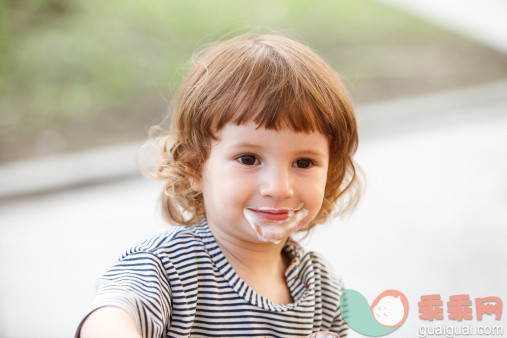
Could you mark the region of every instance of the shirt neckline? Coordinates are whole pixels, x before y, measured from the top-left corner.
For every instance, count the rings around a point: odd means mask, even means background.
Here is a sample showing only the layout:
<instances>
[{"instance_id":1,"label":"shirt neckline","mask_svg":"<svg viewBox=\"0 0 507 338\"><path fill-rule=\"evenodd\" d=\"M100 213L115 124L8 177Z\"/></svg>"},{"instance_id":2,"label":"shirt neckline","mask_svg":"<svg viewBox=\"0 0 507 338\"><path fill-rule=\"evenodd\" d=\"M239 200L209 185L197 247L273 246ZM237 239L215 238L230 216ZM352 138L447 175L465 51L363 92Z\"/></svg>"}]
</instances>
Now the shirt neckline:
<instances>
[{"instance_id":1,"label":"shirt neckline","mask_svg":"<svg viewBox=\"0 0 507 338\"><path fill-rule=\"evenodd\" d=\"M309 295L314 293L314 274L310 264L308 255L304 255L304 251L299 244L290 237L283 248L290 258L291 262L285 273L286 282L288 286L294 302L287 304L278 304L259 294L250 287L235 271L223 253L212 233L206 221L196 228L196 232L201 238L214 264L231 287L239 296L252 305L267 310L279 312L287 311L295 308L301 304Z\"/></svg>"}]
</instances>

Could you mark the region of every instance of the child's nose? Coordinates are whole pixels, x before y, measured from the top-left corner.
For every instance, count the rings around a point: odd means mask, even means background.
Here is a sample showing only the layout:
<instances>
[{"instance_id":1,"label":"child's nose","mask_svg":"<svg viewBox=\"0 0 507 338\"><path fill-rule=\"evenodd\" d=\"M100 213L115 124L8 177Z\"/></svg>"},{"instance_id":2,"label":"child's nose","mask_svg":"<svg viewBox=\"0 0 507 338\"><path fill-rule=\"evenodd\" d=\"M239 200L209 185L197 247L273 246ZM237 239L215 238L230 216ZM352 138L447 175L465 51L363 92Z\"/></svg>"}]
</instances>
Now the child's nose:
<instances>
[{"instance_id":1,"label":"child's nose","mask_svg":"<svg viewBox=\"0 0 507 338\"><path fill-rule=\"evenodd\" d=\"M276 199L284 199L292 197L294 193L290 175L289 170L284 169L280 168L273 168L263 173L261 179L262 183L260 189L260 194L266 197L270 197Z\"/></svg>"}]
</instances>

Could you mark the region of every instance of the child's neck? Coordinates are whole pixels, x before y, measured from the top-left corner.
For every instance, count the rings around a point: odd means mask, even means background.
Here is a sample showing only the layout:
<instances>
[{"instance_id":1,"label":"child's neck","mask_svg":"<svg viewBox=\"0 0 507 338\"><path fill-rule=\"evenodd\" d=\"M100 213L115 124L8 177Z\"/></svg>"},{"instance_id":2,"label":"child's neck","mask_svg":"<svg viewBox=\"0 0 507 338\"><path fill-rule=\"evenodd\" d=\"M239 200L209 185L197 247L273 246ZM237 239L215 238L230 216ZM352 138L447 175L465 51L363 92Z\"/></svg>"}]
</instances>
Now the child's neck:
<instances>
[{"instance_id":1,"label":"child's neck","mask_svg":"<svg viewBox=\"0 0 507 338\"><path fill-rule=\"evenodd\" d=\"M266 243L251 243L242 241L230 236L219 229L215 227L209 226L219 246L231 265L238 273L251 274L261 274L265 276L278 276L284 278L285 272L291 262L289 258L283 251L284 241L278 244Z\"/></svg>"}]
</instances>

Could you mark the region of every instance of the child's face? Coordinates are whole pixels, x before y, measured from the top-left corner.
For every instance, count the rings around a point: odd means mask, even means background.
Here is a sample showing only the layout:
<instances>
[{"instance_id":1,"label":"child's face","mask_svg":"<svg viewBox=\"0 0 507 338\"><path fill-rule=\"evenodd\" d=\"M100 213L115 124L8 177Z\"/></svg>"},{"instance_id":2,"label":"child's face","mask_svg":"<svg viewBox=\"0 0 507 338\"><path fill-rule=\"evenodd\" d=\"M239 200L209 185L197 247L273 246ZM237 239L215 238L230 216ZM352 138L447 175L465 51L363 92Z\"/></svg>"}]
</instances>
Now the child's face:
<instances>
[{"instance_id":1,"label":"child's face","mask_svg":"<svg viewBox=\"0 0 507 338\"><path fill-rule=\"evenodd\" d=\"M201 184L207 220L211 227L218 228L221 233L241 240L253 242L266 242L257 235L263 230L254 230L244 215L245 210L269 224L282 224L289 218L299 213L298 224L294 231L310 223L320 210L324 196L329 158L329 141L323 134L316 132L312 133L296 132L288 128L277 130L268 130L253 123L239 125L228 124L216 135L221 139L213 144L209 157L203 167ZM285 239L291 233L282 232Z\"/></svg>"}]
</instances>

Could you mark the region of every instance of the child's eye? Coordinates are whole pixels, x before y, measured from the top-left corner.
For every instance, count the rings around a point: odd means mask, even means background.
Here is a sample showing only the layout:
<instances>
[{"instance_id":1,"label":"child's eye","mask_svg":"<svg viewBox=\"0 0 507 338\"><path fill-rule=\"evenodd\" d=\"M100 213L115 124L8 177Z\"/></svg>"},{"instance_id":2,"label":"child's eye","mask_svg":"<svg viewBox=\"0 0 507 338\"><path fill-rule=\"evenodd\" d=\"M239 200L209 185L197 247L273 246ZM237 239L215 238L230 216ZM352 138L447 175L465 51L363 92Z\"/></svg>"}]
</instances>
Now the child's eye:
<instances>
[{"instance_id":1,"label":"child's eye","mask_svg":"<svg viewBox=\"0 0 507 338\"><path fill-rule=\"evenodd\" d=\"M237 158L237 160L241 163L249 166L257 164L258 160L257 159L254 155L243 155Z\"/></svg>"},{"instance_id":2,"label":"child's eye","mask_svg":"<svg viewBox=\"0 0 507 338\"><path fill-rule=\"evenodd\" d=\"M295 162L295 166L299 168L305 169L311 167L313 165L313 161L309 159L299 159Z\"/></svg>"}]
</instances>

